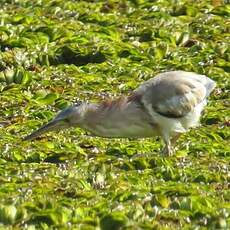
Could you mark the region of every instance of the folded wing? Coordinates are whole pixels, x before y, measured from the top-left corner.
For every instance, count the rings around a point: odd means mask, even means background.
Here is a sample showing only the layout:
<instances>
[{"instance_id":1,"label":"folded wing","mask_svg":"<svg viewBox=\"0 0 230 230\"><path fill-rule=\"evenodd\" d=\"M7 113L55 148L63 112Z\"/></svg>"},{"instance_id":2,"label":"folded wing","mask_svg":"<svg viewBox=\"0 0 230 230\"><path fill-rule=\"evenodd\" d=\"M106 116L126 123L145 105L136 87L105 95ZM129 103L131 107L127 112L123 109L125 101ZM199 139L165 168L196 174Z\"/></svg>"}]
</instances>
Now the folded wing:
<instances>
[{"instance_id":1,"label":"folded wing","mask_svg":"<svg viewBox=\"0 0 230 230\"><path fill-rule=\"evenodd\" d=\"M160 74L146 82L134 91L134 94L141 95L143 104L155 112L163 116L170 118L181 118L185 116L190 112L194 110L196 106L205 101L207 97L215 86L215 82L203 75L200 75L193 73L181 71L174 71L161 74Z\"/></svg>"}]
</instances>

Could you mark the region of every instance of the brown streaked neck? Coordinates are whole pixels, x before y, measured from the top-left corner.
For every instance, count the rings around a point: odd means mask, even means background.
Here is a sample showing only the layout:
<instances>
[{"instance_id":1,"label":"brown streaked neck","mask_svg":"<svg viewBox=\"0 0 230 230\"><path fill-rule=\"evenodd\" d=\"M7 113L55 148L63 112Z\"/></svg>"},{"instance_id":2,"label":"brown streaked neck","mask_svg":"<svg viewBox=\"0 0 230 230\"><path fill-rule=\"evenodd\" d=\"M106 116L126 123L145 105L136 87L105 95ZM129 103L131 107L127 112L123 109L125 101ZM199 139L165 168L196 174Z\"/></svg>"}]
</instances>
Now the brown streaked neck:
<instances>
[{"instance_id":1,"label":"brown streaked neck","mask_svg":"<svg viewBox=\"0 0 230 230\"><path fill-rule=\"evenodd\" d=\"M113 100L105 100L99 103L95 104L84 104L83 110L85 114L85 116L84 123L90 125L95 125L103 123L108 120L112 121L111 119L115 116L120 118L120 116L124 114L127 109L128 102L128 98L126 97L120 97L120 98Z\"/></svg>"}]
</instances>

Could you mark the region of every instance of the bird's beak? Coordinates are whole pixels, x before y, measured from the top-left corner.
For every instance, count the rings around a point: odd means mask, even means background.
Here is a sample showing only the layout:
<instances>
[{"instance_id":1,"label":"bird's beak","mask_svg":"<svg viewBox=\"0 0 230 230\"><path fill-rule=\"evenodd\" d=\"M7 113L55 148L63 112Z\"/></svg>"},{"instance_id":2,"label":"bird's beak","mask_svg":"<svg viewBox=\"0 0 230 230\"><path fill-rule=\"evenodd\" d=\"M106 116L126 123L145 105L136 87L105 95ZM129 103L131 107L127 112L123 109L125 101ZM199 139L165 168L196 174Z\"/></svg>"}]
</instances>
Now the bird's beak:
<instances>
[{"instance_id":1,"label":"bird's beak","mask_svg":"<svg viewBox=\"0 0 230 230\"><path fill-rule=\"evenodd\" d=\"M37 130L33 132L29 135L23 138L24 141L29 140L35 139L36 138L44 133L46 133L50 131L58 130L62 125L62 122L60 120L56 120L54 119Z\"/></svg>"}]
</instances>

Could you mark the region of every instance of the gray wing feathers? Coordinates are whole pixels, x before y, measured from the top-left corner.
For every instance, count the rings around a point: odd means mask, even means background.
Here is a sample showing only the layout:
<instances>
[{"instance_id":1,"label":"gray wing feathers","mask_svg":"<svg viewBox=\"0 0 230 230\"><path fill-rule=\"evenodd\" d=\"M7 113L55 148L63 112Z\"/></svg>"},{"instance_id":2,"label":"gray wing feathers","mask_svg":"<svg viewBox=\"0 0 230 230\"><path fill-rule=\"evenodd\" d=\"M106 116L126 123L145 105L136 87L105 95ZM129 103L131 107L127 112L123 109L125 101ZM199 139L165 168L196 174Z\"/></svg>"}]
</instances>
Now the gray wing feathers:
<instances>
[{"instance_id":1,"label":"gray wing feathers","mask_svg":"<svg viewBox=\"0 0 230 230\"><path fill-rule=\"evenodd\" d=\"M151 79L143 84L133 92L142 96L142 100L146 106L150 106L156 112L164 116L172 118L178 118L184 116L195 108L199 104L206 99L206 98L215 87L215 82L203 75L198 75L198 74L180 71L174 71L157 75L155 78Z\"/></svg>"}]
</instances>

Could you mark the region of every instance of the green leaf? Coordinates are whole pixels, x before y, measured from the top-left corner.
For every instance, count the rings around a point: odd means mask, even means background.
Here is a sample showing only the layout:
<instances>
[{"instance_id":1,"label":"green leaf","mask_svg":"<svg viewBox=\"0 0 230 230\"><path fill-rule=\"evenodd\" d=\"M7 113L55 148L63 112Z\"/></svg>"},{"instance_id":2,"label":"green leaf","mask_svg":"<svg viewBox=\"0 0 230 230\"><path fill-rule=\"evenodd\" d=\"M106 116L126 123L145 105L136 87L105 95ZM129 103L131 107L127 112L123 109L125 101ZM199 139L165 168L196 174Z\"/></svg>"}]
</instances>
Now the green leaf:
<instances>
[{"instance_id":1,"label":"green leaf","mask_svg":"<svg viewBox=\"0 0 230 230\"><path fill-rule=\"evenodd\" d=\"M54 103L57 98L59 97L58 94L54 93L50 93L48 94L44 97L39 97L35 100L40 104L47 105Z\"/></svg>"},{"instance_id":2,"label":"green leaf","mask_svg":"<svg viewBox=\"0 0 230 230\"><path fill-rule=\"evenodd\" d=\"M5 224L10 224L14 223L17 213L17 210L15 206L13 205L1 205L0 208L0 222L7 223Z\"/></svg>"},{"instance_id":3,"label":"green leaf","mask_svg":"<svg viewBox=\"0 0 230 230\"><path fill-rule=\"evenodd\" d=\"M114 212L110 214L108 214L103 217L102 218L100 222L100 226L102 230L112 229L116 230L120 229L125 226L125 224L127 220L126 216L122 213L118 212Z\"/></svg>"}]
</instances>

